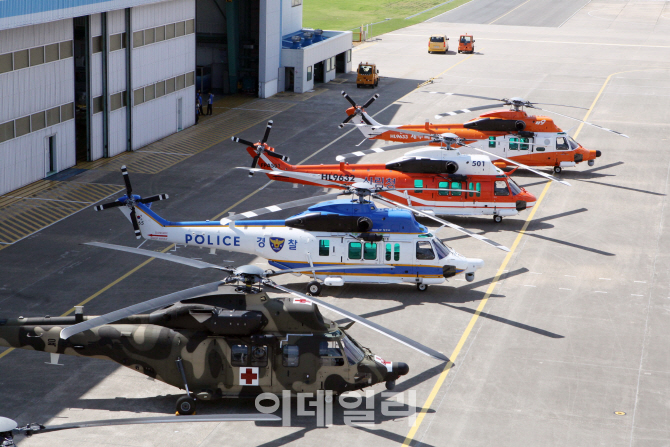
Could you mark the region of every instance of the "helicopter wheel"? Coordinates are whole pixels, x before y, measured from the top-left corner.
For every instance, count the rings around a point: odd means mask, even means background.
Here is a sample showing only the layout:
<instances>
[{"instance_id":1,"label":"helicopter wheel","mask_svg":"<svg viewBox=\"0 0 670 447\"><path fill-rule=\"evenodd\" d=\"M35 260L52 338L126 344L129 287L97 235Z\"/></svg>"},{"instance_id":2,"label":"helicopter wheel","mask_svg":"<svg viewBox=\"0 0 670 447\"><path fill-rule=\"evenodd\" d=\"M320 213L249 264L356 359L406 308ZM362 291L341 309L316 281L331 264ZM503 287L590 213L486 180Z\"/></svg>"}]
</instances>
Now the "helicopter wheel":
<instances>
[{"instance_id":1,"label":"helicopter wheel","mask_svg":"<svg viewBox=\"0 0 670 447\"><path fill-rule=\"evenodd\" d=\"M307 288L310 295L315 296L319 296L321 292L323 287L321 283L317 281L312 281L308 283Z\"/></svg>"},{"instance_id":2,"label":"helicopter wheel","mask_svg":"<svg viewBox=\"0 0 670 447\"><path fill-rule=\"evenodd\" d=\"M503 219L502 216L496 215L493 216L493 220L495 223L499 223L502 222Z\"/></svg>"},{"instance_id":3,"label":"helicopter wheel","mask_svg":"<svg viewBox=\"0 0 670 447\"><path fill-rule=\"evenodd\" d=\"M387 381L385 384L387 390L389 390L389 391L394 389L396 385L396 381L394 380L392 381Z\"/></svg>"},{"instance_id":4,"label":"helicopter wheel","mask_svg":"<svg viewBox=\"0 0 670 447\"><path fill-rule=\"evenodd\" d=\"M562 168L559 166L555 166L553 169L556 174L560 174L562 172Z\"/></svg>"},{"instance_id":5,"label":"helicopter wheel","mask_svg":"<svg viewBox=\"0 0 670 447\"><path fill-rule=\"evenodd\" d=\"M427 284L419 283L417 285L416 283L417 290L421 292L425 292L428 288L428 286Z\"/></svg>"},{"instance_id":6,"label":"helicopter wheel","mask_svg":"<svg viewBox=\"0 0 670 447\"><path fill-rule=\"evenodd\" d=\"M177 400L176 409L177 414L182 415L191 415L195 414L196 406L196 401L192 396L186 395L181 397Z\"/></svg>"}]
</instances>

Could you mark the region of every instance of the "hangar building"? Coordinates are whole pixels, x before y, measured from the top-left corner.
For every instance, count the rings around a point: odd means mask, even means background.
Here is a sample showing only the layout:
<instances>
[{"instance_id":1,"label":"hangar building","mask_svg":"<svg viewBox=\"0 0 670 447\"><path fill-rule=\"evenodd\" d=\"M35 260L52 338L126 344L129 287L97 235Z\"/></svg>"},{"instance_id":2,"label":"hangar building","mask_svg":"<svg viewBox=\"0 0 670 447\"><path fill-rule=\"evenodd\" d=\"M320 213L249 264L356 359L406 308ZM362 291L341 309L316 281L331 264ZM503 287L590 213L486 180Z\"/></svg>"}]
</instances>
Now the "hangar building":
<instances>
[{"instance_id":1,"label":"hangar building","mask_svg":"<svg viewBox=\"0 0 670 447\"><path fill-rule=\"evenodd\" d=\"M76 165L80 161L91 161L134 150L195 124L195 90L213 91L218 95L242 92L251 96L268 97L285 90L304 92L314 88L314 83L334 80L336 72L346 72L351 70L351 36L349 32L302 30L302 0L1 0L0 5L0 195Z\"/></svg>"}]
</instances>

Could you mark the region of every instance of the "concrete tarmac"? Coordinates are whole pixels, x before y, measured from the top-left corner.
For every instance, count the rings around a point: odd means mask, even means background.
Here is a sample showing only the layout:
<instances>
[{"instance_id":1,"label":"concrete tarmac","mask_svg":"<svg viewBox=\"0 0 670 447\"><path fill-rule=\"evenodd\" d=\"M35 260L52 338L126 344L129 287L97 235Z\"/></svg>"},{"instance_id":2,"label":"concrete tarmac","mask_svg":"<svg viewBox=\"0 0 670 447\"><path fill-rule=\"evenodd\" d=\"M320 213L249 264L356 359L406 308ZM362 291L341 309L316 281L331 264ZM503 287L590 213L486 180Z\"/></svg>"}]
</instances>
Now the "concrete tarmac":
<instances>
[{"instance_id":1,"label":"concrete tarmac","mask_svg":"<svg viewBox=\"0 0 670 447\"><path fill-rule=\"evenodd\" d=\"M375 91L382 96L368 109L380 123L420 123L438 113L486 103L472 98L424 94L422 90L502 97L520 96L532 101L579 106L589 111L552 106L550 109L626 133L630 140L554 115L555 122L587 148L604 152L595 165L564 169L561 176L573 185L548 184L530 173L514 173L515 180L541 198L532 216L528 211L495 225L489 217L449 219L513 249L510 256L443 228L438 234L460 253L487 261L472 284L458 278L419 294L412 285L384 286L349 285L325 290L326 300L446 353L455 364L445 366L359 326L351 329L355 337L385 358L410 364L410 372L393 391L408 399L413 391L420 414L413 425L404 417L389 418L376 411L372 425L347 427L342 408L335 405L333 426L318 429L314 417L292 415L292 424L216 423L95 428L51 433L20 440L21 446L224 446L342 445L503 446L670 446L670 341L666 333L670 323L670 241L667 233L670 155L667 150L670 130L670 15L667 2L593 2L579 9L561 26L473 24L466 29L478 40L475 55L427 55L427 37L444 29L444 22L426 22L388 34L353 51L354 61L376 61L383 77L377 90L356 90L351 73L344 84L325 84L326 91L275 117L269 143L296 162L334 163L336 154L349 152L363 137L357 130L337 129L348 105L338 92L343 89L361 104ZM146 261L133 256L79 245L94 240L137 247L130 224L115 210L99 213L84 210L0 252L0 315L4 317L58 315L113 283L85 306L88 315L106 312L147 299L218 279L218 274L155 261L116 281ZM0 357L0 413L23 424L34 421L52 424L88 420L171 414L180 391L105 361L61 356L62 366L45 365L48 354L17 350ZM322 193L316 188L298 187L232 169L252 162L241 145L226 141L156 175L130 174L136 194L169 193L170 199L153 205L157 213L171 220L211 219L255 191L231 211L239 212ZM179 248L177 253L211 262L264 263L252 256ZM254 412L253 401L230 400L200 405L198 414ZM363 161L386 161L399 155L397 150L365 157ZM99 172L100 182L122 184L121 174ZM264 126L259 124L239 136L251 140L261 138ZM375 386L375 409L391 399L381 396L384 386ZM306 278L284 279L292 287L303 291ZM477 117L467 115L444 119L448 123ZM160 249L159 242L147 242L142 248ZM417 85L431 77L435 82L417 90Z\"/></svg>"}]
</instances>

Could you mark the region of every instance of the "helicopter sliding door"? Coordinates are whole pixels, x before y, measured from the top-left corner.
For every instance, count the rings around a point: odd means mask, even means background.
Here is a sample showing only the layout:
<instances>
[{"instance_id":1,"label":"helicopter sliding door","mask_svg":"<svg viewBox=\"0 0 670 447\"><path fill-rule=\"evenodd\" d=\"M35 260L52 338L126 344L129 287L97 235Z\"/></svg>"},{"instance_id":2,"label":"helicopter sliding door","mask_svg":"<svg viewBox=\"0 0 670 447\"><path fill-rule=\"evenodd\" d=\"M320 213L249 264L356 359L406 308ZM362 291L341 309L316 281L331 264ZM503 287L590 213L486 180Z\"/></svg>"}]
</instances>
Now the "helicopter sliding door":
<instances>
[{"instance_id":1,"label":"helicopter sliding door","mask_svg":"<svg viewBox=\"0 0 670 447\"><path fill-rule=\"evenodd\" d=\"M220 339L224 342L221 343L224 353L230 364L230 371L226 371L224 383L227 387L242 387L242 391L237 392L244 393L244 387L253 387L257 386L270 387L272 384L272 347L266 344L253 344L246 340L241 339L237 340L233 339Z\"/></svg>"},{"instance_id":2,"label":"helicopter sliding door","mask_svg":"<svg viewBox=\"0 0 670 447\"><path fill-rule=\"evenodd\" d=\"M533 153L533 146L534 138L522 137L518 135L512 134L514 135L505 135L505 141L507 139L508 157L514 157L527 156ZM530 160L518 159L519 161L523 162L527 162Z\"/></svg>"}]
</instances>

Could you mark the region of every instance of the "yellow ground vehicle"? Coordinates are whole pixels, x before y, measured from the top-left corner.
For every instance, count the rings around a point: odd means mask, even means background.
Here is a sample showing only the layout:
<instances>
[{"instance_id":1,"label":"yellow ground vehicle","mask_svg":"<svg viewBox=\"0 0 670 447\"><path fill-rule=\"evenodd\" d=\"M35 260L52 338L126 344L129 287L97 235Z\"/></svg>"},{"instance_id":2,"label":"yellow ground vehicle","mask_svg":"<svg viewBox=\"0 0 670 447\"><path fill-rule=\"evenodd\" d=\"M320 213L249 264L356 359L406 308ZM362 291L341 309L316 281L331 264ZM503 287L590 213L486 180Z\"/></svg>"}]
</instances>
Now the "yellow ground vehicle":
<instances>
[{"instance_id":1,"label":"yellow ground vehicle","mask_svg":"<svg viewBox=\"0 0 670 447\"><path fill-rule=\"evenodd\" d=\"M367 62L363 63L361 62L358 67L356 80L357 88L361 88L363 86L368 86L373 88L378 86L379 79L378 75L379 71L374 63L369 63Z\"/></svg>"},{"instance_id":2,"label":"yellow ground vehicle","mask_svg":"<svg viewBox=\"0 0 670 447\"><path fill-rule=\"evenodd\" d=\"M474 53L474 45L475 41L472 35L465 34L460 36L459 41L458 53Z\"/></svg>"},{"instance_id":3,"label":"yellow ground vehicle","mask_svg":"<svg viewBox=\"0 0 670 447\"><path fill-rule=\"evenodd\" d=\"M448 38L444 35L432 35L429 40L428 49L428 53L439 52L447 53L449 49L448 44Z\"/></svg>"}]
</instances>

